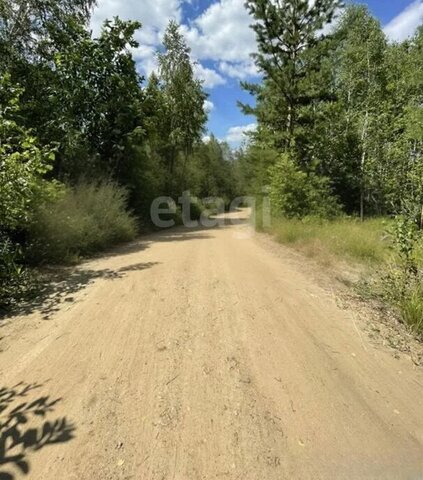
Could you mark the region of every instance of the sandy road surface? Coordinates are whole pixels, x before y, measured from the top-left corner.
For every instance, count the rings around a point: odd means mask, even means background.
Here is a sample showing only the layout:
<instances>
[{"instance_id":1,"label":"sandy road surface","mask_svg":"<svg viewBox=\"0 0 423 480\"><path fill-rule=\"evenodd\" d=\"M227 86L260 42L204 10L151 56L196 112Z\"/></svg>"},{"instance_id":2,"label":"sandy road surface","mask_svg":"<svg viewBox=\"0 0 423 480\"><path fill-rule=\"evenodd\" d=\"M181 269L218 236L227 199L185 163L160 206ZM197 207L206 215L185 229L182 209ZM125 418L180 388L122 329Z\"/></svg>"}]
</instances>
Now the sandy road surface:
<instances>
[{"instance_id":1,"label":"sandy road surface","mask_svg":"<svg viewBox=\"0 0 423 480\"><path fill-rule=\"evenodd\" d=\"M333 299L291 263L265 246L259 238L250 238L248 225L238 225L206 230L174 230L148 236L105 257L85 264L62 285L68 292L58 306L54 301L30 314L0 323L0 426L0 479L83 480L133 479L152 480L243 479L247 480L314 479L423 479L423 374L409 363L372 347L354 322L352 312L340 310Z\"/></svg>"}]
</instances>

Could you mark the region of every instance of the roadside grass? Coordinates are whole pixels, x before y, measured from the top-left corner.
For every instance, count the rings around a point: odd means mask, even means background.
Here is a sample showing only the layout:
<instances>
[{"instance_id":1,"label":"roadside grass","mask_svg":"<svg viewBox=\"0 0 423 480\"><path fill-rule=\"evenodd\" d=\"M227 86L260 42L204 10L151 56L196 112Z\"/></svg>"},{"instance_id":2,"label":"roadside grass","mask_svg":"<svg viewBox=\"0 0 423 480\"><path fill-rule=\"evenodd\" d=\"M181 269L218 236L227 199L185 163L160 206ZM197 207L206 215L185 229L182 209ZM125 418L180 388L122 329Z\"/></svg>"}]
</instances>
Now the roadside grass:
<instances>
[{"instance_id":1,"label":"roadside grass","mask_svg":"<svg viewBox=\"0 0 423 480\"><path fill-rule=\"evenodd\" d=\"M378 298L395 309L399 314L404 324L417 335L423 337L423 237L416 250L416 263L419 271L411 278L405 273L399 258L394 251L388 230L393 221L388 218L374 218L361 222L359 219L344 217L332 220L323 220L318 218L294 219L273 219L270 227L261 230L272 235L280 243L290 246L327 267L344 262L354 268L359 268L362 279L357 285L357 291L362 298Z\"/></svg>"},{"instance_id":2,"label":"roadside grass","mask_svg":"<svg viewBox=\"0 0 423 480\"><path fill-rule=\"evenodd\" d=\"M322 263L329 264L333 261L342 260L352 263L358 263L372 266L380 264L388 260L391 254L389 241L386 231L389 220L381 218L367 220L363 223L356 219L346 218L331 220L324 220L316 218L308 218L303 220L287 219L273 219L271 227L264 230L268 233L272 234L278 242L289 245Z\"/></svg>"},{"instance_id":3,"label":"roadside grass","mask_svg":"<svg viewBox=\"0 0 423 480\"><path fill-rule=\"evenodd\" d=\"M403 298L399 306L403 318L406 324L417 334L423 336L423 285L419 283L411 287L404 299Z\"/></svg>"}]
</instances>

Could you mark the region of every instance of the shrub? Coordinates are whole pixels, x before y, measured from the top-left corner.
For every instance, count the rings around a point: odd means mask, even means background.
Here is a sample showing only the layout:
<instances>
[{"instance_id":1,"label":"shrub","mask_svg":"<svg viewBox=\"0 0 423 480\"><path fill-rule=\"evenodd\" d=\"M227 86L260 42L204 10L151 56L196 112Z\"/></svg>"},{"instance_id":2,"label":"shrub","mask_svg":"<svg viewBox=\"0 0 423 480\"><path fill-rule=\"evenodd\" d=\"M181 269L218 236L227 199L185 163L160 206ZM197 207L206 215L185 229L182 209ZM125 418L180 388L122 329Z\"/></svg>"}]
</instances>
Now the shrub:
<instances>
[{"instance_id":1,"label":"shrub","mask_svg":"<svg viewBox=\"0 0 423 480\"><path fill-rule=\"evenodd\" d=\"M12 243L8 237L0 234L0 312L23 299L32 289L33 284L31 274L29 270L23 267L22 262L22 256L21 249L16 245Z\"/></svg>"},{"instance_id":2,"label":"shrub","mask_svg":"<svg viewBox=\"0 0 423 480\"><path fill-rule=\"evenodd\" d=\"M48 147L40 147L36 138L27 130L17 124L14 117L19 117L21 89L12 85L9 75L5 75L0 78L0 309L9 306L23 297L30 287L30 273L23 267L22 260L21 247L14 242L24 231L31 217L34 204L49 188L49 183L43 179L43 175L51 169L51 163L54 158L54 152Z\"/></svg>"},{"instance_id":3,"label":"shrub","mask_svg":"<svg viewBox=\"0 0 423 480\"><path fill-rule=\"evenodd\" d=\"M185 225L191 222L199 221L205 209L205 208L201 200L194 196L189 195L184 199L187 203L189 200L189 216L188 214L188 210L185 210L179 205L174 204L170 207L174 209L174 212L165 215L161 213L161 218L164 220L173 220L176 226Z\"/></svg>"},{"instance_id":4,"label":"shrub","mask_svg":"<svg viewBox=\"0 0 423 480\"><path fill-rule=\"evenodd\" d=\"M273 214L280 217L293 218L302 218L307 216L328 217L332 217L340 214L340 208L336 199L331 193L329 181L326 177L319 176L312 172L306 173L299 169L297 165L286 155L282 155L275 165L269 168L270 186L270 200Z\"/></svg>"},{"instance_id":5,"label":"shrub","mask_svg":"<svg viewBox=\"0 0 423 480\"><path fill-rule=\"evenodd\" d=\"M396 219L390 231L394 250L394 257L386 273L382 277L382 296L390 303L397 307L401 314L403 321L414 331L419 334L423 334L423 270L420 256L422 250L423 238L417 224L412 216L400 215Z\"/></svg>"},{"instance_id":6,"label":"shrub","mask_svg":"<svg viewBox=\"0 0 423 480\"><path fill-rule=\"evenodd\" d=\"M192 198L191 207L191 219L194 221L199 221L205 209L204 205L203 204L200 200L196 198Z\"/></svg>"},{"instance_id":7,"label":"shrub","mask_svg":"<svg viewBox=\"0 0 423 480\"><path fill-rule=\"evenodd\" d=\"M133 239L137 231L136 220L126 209L127 201L127 191L111 181L104 181L96 184L86 182L82 182L73 187L65 187L61 193L54 199L41 203L36 209L29 229L31 244L29 248L29 257L34 262L68 263L74 261L81 256L85 256L104 249L117 243Z\"/></svg>"}]
</instances>

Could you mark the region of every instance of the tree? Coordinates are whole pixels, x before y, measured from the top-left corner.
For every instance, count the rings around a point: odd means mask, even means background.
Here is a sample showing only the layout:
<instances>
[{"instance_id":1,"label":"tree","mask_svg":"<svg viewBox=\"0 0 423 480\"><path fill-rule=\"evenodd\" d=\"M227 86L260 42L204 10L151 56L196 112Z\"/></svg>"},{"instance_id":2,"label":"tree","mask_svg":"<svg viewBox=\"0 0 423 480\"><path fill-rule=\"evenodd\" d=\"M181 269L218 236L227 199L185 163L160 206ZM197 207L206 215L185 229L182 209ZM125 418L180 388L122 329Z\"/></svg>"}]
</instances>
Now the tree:
<instances>
[{"instance_id":1,"label":"tree","mask_svg":"<svg viewBox=\"0 0 423 480\"><path fill-rule=\"evenodd\" d=\"M214 135L211 135L209 140L198 144L195 149L195 156L198 160L198 167L200 174L199 193L202 198L211 197L225 197L225 200L229 200L234 188L233 184L234 180L233 175L233 164L229 148L225 143L219 142Z\"/></svg>"},{"instance_id":2,"label":"tree","mask_svg":"<svg viewBox=\"0 0 423 480\"><path fill-rule=\"evenodd\" d=\"M256 22L252 26L256 34L258 47L258 52L255 56L256 65L264 75L265 86L281 97L282 110L281 115L283 119L285 135L285 150L295 146L296 130L298 126L298 110L300 106L308 104L321 93L312 90L307 83L314 69L318 69L324 53L319 47L326 37L318 33L327 24L331 22L340 4L339 0L317 0L311 4L308 0L279 0L275 2L270 2L266 0L246 0L246 6Z\"/></svg>"},{"instance_id":3,"label":"tree","mask_svg":"<svg viewBox=\"0 0 423 480\"><path fill-rule=\"evenodd\" d=\"M179 153L183 154L185 164L195 142L200 140L207 118L204 108L204 103L207 97L203 90L201 82L194 77L193 63L190 58L190 50L186 43L177 23L171 20L164 35L164 52L158 55L159 65L159 76L170 124L167 139L168 146L167 153L168 168L171 176L174 172L176 159Z\"/></svg>"},{"instance_id":4,"label":"tree","mask_svg":"<svg viewBox=\"0 0 423 480\"><path fill-rule=\"evenodd\" d=\"M386 133L386 166L383 178L385 202L397 213L401 212L404 201L421 215L421 207L423 203L423 89L422 71L423 51L423 27L419 27L413 38L402 43L390 45L386 53L384 66L387 79L387 94L384 109L386 113L385 129Z\"/></svg>"},{"instance_id":5,"label":"tree","mask_svg":"<svg viewBox=\"0 0 423 480\"><path fill-rule=\"evenodd\" d=\"M276 163L269 169L270 183L270 201L274 215L281 216L288 218L301 218L309 216L317 216L325 218L338 215L340 211L336 198L332 194L329 179L312 173L307 174L303 171L299 169L295 162L292 161L287 154L282 154Z\"/></svg>"},{"instance_id":6,"label":"tree","mask_svg":"<svg viewBox=\"0 0 423 480\"><path fill-rule=\"evenodd\" d=\"M33 129L42 144L57 144L57 153L53 172L55 177L73 182L84 176L112 175L124 184L131 180L132 144L142 141L143 134L141 105L143 98L141 87L142 78L138 75L130 49L138 45L132 37L140 26L139 22L124 22L117 18L105 23L99 38L93 39L84 26L71 19L59 30L52 31L49 40L55 48L49 48L43 63L28 66L25 78L15 75L17 81L22 80L24 88L21 121L25 127Z\"/></svg>"},{"instance_id":7,"label":"tree","mask_svg":"<svg viewBox=\"0 0 423 480\"><path fill-rule=\"evenodd\" d=\"M9 68L17 61L24 59L30 63L38 62L48 50L56 47L51 42L51 33L65 28L71 17L76 23L87 25L92 7L96 4L96 0L3 0L0 4L0 58L2 58L0 69Z\"/></svg>"},{"instance_id":8,"label":"tree","mask_svg":"<svg viewBox=\"0 0 423 480\"><path fill-rule=\"evenodd\" d=\"M48 193L50 185L42 178L50 168L54 155L51 149L39 146L36 138L28 131L20 127L15 120L20 110L20 97L22 90L11 83L10 75L2 75L0 79L0 227L0 310L25 294L29 287L29 275L22 265L23 259L19 240L20 234L30 220L34 205L39 197Z\"/></svg>"},{"instance_id":9,"label":"tree","mask_svg":"<svg viewBox=\"0 0 423 480\"><path fill-rule=\"evenodd\" d=\"M24 129L17 124L15 119L19 114L22 89L12 85L9 74L0 78L0 186L0 235L5 236L13 233L29 220L33 203L41 188L44 174L50 170L54 154L50 148L39 146L37 140L29 131Z\"/></svg>"},{"instance_id":10,"label":"tree","mask_svg":"<svg viewBox=\"0 0 423 480\"><path fill-rule=\"evenodd\" d=\"M140 86L143 79L138 75L130 49L139 45L133 38L135 31L141 27L140 22L125 22L117 18L112 22L106 20L99 39L92 39L89 33L82 29L76 30L75 34L62 49L53 56L55 76L55 83L49 85L45 91L45 98L56 117L52 121L42 117L38 124L43 133L43 138L51 138L60 143L60 163L56 165L56 171L59 176L68 175L75 179L85 172L96 170L113 175L123 183L131 183L132 144L143 142L142 109L143 94Z\"/></svg>"},{"instance_id":11,"label":"tree","mask_svg":"<svg viewBox=\"0 0 423 480\"><path fill-rule=\"evenodd\" d=\"M337 34L339 38L339 60L338 69L339 93L346 111L346 135L352 129L359 133L361 148L360 171L360 217L364 219L365 195L369 188L369 182L371 175L371 161L378 161L378 126L380 118L380 106L383 101L385 86L384 56L387 44L379 22L370 15L366 7L362 6L350 6L343 15Z\"/></svg>"}]
</instances>

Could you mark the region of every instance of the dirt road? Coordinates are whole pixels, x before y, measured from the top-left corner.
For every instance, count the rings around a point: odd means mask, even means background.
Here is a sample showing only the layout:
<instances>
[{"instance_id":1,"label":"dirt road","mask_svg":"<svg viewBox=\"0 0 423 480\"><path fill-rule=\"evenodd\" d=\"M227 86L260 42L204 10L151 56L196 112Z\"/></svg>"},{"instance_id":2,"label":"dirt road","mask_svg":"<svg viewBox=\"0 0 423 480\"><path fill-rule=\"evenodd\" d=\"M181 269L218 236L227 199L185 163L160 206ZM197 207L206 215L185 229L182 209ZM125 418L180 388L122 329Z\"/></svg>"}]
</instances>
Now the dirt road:
<instances>
[{"instance_id":1,"label":"dirt road","mask_svg":"<svg viewBox=\"0 0 423 480\"><path fill-rule=\"evenodd\" d=\"M1 422L0 479L78 480L85 479L188 480L229 479L233 480L330 479L423 479L423 373L407 359L395 359L391 353L372 347L351 312L339 309L334 299L289 260L289 254L279 254L251 234L249 226L241 222L236 226L199 230L173 230L145 237L105 257L85 264L56 289L63 294L59 303L57 295L28 314L0 323L0 416Z\"/></svg>"}]
</instances>

